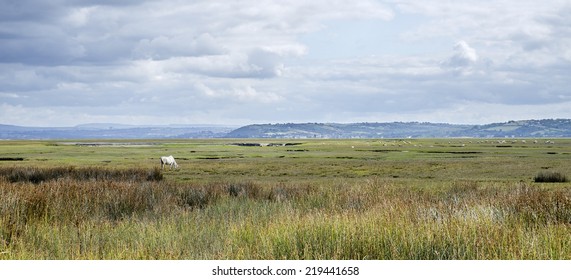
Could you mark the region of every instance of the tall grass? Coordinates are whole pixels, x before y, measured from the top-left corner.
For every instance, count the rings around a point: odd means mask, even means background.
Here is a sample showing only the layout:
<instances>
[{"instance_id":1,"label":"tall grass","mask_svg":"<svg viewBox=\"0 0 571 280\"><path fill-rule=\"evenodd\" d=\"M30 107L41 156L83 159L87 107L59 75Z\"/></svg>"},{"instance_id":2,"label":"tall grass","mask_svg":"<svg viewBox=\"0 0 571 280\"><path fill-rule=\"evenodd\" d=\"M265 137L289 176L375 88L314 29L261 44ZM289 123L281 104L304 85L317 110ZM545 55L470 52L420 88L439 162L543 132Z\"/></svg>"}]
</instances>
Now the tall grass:
<instances>
[{"instance_id":1,"label":"tall grass","mask_svg":"<svg viewBox=\"0 0 571 280\"><path fill-rule=\"evenodd\" d=\"M116 172L95 168L90 171L64 167L36 170L10 168L0 169L0 258L5 259L567 259L571 258L571 192L569 188L549 188L523 183L484 183L472 181L461 181L431 185L418 181L394 181L375 178L357 181L338 180L327 184L232 182L201 183L188 184L148 178L161 178L160 170L124 170ZM35 180L36 176L15 174L42 174L42 180Z\"/></svg>"},{"instance_id":2,"label":"tall grass","mask_svg":"<svg viewBox=\"0 0 571 280\"><path fill-rule=\"evenodd\" d=\"M66 178L81 181L89 180L96 181L110 180L127 181L159 181L163 179L163 175L158 167L151 170L141 169L113 169L94 167L77 168L73 166L67 167L42 168L32 167L4 167L0 168L0 176L5 178L12 183L17 182L29 182L37 184L41 182Z\"/></svg>"}]
</instances>

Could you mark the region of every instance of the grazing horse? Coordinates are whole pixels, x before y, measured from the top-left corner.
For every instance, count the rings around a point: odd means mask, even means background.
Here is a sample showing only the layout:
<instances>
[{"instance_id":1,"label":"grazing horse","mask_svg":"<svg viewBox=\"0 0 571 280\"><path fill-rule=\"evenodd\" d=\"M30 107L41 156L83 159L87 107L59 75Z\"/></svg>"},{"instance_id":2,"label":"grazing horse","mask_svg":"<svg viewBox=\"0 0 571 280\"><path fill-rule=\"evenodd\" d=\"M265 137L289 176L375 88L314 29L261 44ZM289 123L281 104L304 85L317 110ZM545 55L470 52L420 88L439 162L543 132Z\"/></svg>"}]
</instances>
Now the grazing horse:
<instances>
[{"instance_id":1,"label":"grazing horse","mask_svg":"<svg viewBox=\"0 0 571 280\"><path fill-rule=\"evenodd\" d=\"M161 169L164 169L164 165L168 165L170 166L169 169L171 169L174 167L175 169L178 168L178 165L175 160L173 156L171 155L169 156L163 156L160 158L161 164Z\"/></svg>"}]
</instances>

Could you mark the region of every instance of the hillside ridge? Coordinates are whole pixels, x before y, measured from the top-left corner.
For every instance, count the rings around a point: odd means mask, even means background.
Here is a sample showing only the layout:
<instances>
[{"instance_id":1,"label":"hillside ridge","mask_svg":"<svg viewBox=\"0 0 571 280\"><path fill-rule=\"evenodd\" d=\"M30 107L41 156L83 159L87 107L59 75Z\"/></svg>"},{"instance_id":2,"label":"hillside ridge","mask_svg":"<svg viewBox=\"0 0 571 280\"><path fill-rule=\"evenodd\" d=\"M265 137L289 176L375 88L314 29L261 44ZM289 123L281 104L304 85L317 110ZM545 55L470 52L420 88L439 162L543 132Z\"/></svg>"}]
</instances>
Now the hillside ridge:
<instances>
[{"instance_id":1,"label":"hillside ridge","mask_svg":"<svg viewBox=\"0 0 571 280\"><path fill-rule=\"evenodd\" d=\"M353 123L295 123L253 124L240 127L213 125L165 125L155 126L151 125L91 124L78 125L73 127L30 127L0 124L0 139L149 139L180 138L457 138L462 137L485 138L521 137L528 138L544 138L571 137L571 119L542 119L540 120L523 120L477 125L422 122L375 122Z\"/></svg>"},{"instance_id":2,"label":"hillside ridge","mask_svg":"<svg viewBox=\"0 0 571 280\"><path fill-rule=\"evenodd\" d=\"M444 123L416 122L357 123L344 124L336 123L295 123L273 124L255 124L242 127L232 131L225 136L229 138L433 138L466 137L484 138L503 137L571 137L571 119L544 119L542 120L528 120L510 121L502 123L493 123L481 125L452 124Z\"/></svg>"}]
</instances>

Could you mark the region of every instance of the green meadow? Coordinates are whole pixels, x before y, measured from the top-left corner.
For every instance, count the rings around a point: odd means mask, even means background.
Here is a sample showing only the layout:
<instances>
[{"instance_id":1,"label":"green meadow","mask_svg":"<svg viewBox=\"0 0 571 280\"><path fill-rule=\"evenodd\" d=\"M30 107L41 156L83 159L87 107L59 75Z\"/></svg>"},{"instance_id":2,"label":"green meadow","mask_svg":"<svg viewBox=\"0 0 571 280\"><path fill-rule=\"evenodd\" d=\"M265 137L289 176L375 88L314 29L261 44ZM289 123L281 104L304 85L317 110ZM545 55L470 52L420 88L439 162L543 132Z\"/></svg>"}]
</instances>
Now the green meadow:
<instances>
[{"instance_id":1,"label":"green meadow","mask_svg":"<svg viewBox=\"0 0 571 280\"><path fill-rule=\"evenodd\" d=\"M571 139L358 139L334 140L312 139L224 139L189 140L0 141L0 259L360 259L571 259ZM159 157L174 155L180 168L160 170Z\"/></svg>"}]
</instances>

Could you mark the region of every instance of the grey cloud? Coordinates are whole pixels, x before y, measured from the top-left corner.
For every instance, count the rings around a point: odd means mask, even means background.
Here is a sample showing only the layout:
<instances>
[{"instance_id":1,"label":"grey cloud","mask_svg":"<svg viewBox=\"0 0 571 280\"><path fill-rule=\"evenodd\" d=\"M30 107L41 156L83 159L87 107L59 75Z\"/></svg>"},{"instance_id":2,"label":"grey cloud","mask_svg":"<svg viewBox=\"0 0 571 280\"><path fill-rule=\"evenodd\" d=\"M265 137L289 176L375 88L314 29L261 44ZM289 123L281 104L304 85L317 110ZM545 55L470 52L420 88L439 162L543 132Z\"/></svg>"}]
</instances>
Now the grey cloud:
<instances>
[{"instance_id":1,"label":"grey cloud","mask_svg":"<svg viewBox=\"0 0 571 280\"><path fill-rule=\"evenodd\" d=\"M57 65L68 64L79 58L85 56L86 52L85 47L73 39L64 37L59 37L56 35L52 37L23 38L6 40L0 38L0 63L21 63L33 65Z\"/></svg>"},{"instance_id":2,"label":"grey cloud","mask_svg":"<svg viewBox=\"0 0 571 280\"><path fill-rule=\"evenodd\" d=\"M459 2L394 0L349 2L341 0L291 1L284 3L273 1L134 1L57 0L53 1L0 1L0 119L14 120L16 115L30 123L44 121L38 111L46 115L46 119L72 123L84 120L127 120L153 122L174 119L159 114L165 108L178 112L177 120L189 122L215 119L219 122L300 121L375 121L377 117L410 118L442 116L449 120L481 117L470 108L510 108L511 116L519 108L536 108L547 116L550 106L558 106L558 113L565 112L560 104L569 104L571 93L568 89L571 66L569 10L559 11L561 2L537 6L535 2L524 0L521 9L514 0L495 4L495 9L480 1ZM416 49L414 56L405 53L386 55L380 49L376 56L350 57L329 60L309 59L305 54L320 51L299 38L334 25L328 22L371 20L387 21L402 14L408 15L394 24L406 23L399 38ZM342 39L345 34L339 30L331 30ZM425 41L436 47L424 48ZM69 112L58 117L57 111ZM400 13L393 13L388 4ZM337 46L328 46L334 52Z\"/></svg>"},{"instance_id":3,"label":"grey cloud","mask_svg":"<svg viewBox=\"0 0 571 280\"><path fill-rule=\"evenodd\" d=\"M110 6L122 6L139 5L147 1L143 0L56 0L46 1L24 0L20 0L16 1L12 0L0 0L0 13L2 20L24 20L33 19L35 20L52 17L55 15L61 15L61 11L67 9L68 7L87 6L101 5Z\"/></svg>"},{"instance_id":4,"label":"grey cloud","mask_svg":"<svg viewBox=\"0 0 571 280\"><path fill-rule=\"evenodd\" d=\"M145 2L149 2L151 0L62 0L72 5L77 6L88 6L97 5L114 6L118 7L131 6L140 5Z\"/></svg>"},{"instance_id":5,"label":"grey cloud","mask_svg":"<svg viewBox=\"0 0 571 280\"><path fill-rule=\"evenodd\" d=\"M129 36L123 36L118 33L122 24L116 20L117 14L117 9L110 6L121 7L144 3L133 1L107 1L103 2L95 1L4 1L0 2L0 13L6 13L10 15L0 17L0 59L0 63L10 63L15 62L33 65L64 65L79 64L87 62L107 62L126 59L129 55L134 44Z\"/></svg>"},{"instance_id":6,"label":"grey cloud","mask_svg":"<svg viewBox=\"0 0 571 280\"><path fill-rule=\"evenodd\" d=\"M250 52L248 56L248 64L250 65L252 73L253 74L259 77L265 78L279 76L280 74L279 65L280 67L280 56L274 53L258 49L257 49Z\"/></svg>"},{"instance_id":7,"label":"grey cloud","mask_svg":"<svg viewBox=\"0 0 571 280\"><path fill-rule=\"evenodd\" d=\"M38 90L55 87L58 81L45 76L41 72L36 69L32 69L16 64L11 64L6 67L0 67L0 92L6 92L12 94L16 94L23 92Z\"/></svg>"},{"instance_id":8,"label":"grey cloud","mask_svg":"<svg viewBox=\"0 0 571 280\"><path fill-rule=\"evenodd\" d=\"M19 1L7 0L2 0L0 3L0 22L9 22L40 21L51 20L66 13L62 8L62 1L41 1L23 0Z\"/></svg>"}]
</instances>

